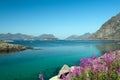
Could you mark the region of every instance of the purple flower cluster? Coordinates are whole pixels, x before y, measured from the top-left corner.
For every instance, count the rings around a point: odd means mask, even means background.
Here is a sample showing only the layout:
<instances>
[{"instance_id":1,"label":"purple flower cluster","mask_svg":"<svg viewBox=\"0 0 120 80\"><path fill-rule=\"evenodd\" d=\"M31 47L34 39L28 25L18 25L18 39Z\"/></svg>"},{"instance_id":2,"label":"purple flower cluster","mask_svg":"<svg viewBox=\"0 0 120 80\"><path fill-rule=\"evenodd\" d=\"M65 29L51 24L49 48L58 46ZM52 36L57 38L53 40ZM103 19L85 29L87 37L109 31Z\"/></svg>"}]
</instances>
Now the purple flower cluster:
<instances>
[{"instance_id":1,"label":"purple flower cluster","mask_svg":"<svg viewBox=\"0 0 120 80\"><path fill-rule=\"evenodd\" d=\"M81 62L81 66L76 66L75 65L74 70L70 70L68 75L63 77L66 77L61 80L120 80L120 54L118 54L119 51L117 50L115 51L110 51L102 56L103 57L96 58L96 57L94 54L92 58L88 58L88 59L85 58L80 60Z\"/></svg>"},{"instance_id":2,"label":"purple flower cluster","mask_svg":"<svg viewBox=\"0 0 120 80\"><path fill-rule=\"evenodd\" d=\"M80 60L81 62L81 66L74 66L74 69L71 68L69 71L69 73L67 75L63 73L62 76L62 80L120 80L120 55L118 50L114 51L110 51L102 56L98 58L97 59L95 55L92 56L92 58L87 58L89 59L85 58ZM40 73L39 76L40 80L44 80L43 77L42 73L41 75Z\"/></svg>"},{"instance_id":3,"label":"purple flower cluster","mask_svg":"<svg viewBox=\"0 0 120 80\"><path fill-rule=\"evenodd\" d=\"M43 75L41 72L39 75L39 79L42 80L44 80Z\"/></svg>"}]
</instances>

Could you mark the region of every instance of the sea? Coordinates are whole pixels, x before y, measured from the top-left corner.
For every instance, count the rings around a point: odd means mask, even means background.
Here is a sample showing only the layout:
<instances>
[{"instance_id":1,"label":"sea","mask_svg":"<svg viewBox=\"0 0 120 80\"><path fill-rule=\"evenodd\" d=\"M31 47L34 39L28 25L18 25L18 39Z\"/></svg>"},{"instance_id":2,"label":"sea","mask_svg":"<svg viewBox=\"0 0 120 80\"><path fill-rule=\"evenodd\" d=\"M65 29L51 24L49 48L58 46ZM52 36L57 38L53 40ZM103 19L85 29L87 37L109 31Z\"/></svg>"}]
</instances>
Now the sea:
<instances>
[{"instance_id":1,"label":"sea","mask_svg":"<svg viewBox=\"0 0 120 80\"><path fill-rule=\"evenodd\" d=\"M90 40L78 40L80 41L74 40L73 41L67 40L54 40L48 41L34 40L36 41L31 40L27 41L28 40L18 40L9 43L16 44L18 44L28 46L35 48L41 48L37 50L26 50L18 52L5 53L0 54L0 80L40 80L38 76L38 74L42 73L45 79L46 80L50 80L48 79L58 74L59 71L64 64L66 64L69 66L80 65L80 60L84 58L90 58L94 55L97 57L99 57L103 55L107 52L111 50L113 50L120 49L120 45L115 42L117 41L108 41Z\"/></svg>"}]
</instances>

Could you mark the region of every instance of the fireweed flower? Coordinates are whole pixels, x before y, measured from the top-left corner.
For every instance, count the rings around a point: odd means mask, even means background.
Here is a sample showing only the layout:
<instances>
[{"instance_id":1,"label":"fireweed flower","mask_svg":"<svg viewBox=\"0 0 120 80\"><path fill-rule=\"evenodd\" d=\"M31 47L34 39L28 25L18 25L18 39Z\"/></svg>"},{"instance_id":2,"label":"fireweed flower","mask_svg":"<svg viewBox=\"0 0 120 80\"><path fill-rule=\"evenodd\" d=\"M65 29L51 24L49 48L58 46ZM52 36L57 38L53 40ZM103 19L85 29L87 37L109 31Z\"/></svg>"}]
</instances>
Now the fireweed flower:
<instances>
[{"instance_id":1,"label":"fireweed flower","mask_svg":"<svg viewBox=\"0 0 120 80\"><path fill-rule=\"evenodd\" d=\"M115 54L118 55L118 50L115 50Z\"/></svg>"},{"instance_id":2,"label":"fireweed flower","mask_svg":"<svg viewBox=\"0 0 120 80\"><path fill-rule=\"evenodd\" d=\"M112 57L114 60L116 58L116 54L113 54Z\"/></svg>"},{"instance_id":3,"label":"fireweed flower","mask_svg":"<svg viewBox=\"0 0 120 80\"><path fill-rule=\"evenodd\" d=\"M92 65L93 63L93 59L90 59L89 57L88 62L88 63Z\"/></svg>"},{"instance_id":4,"label":"fireweed flower","mask_svg":"<svg viewBox=\"0 0 120 80\"><path fill-rule=\"evenodd\" d=\"M96 56L94 55L93 54L92 59L96 59Z\"/></svg>"},{"instance_id":5,"label":"fireweed flower","mask_svg":"<svg viewBox=\"0 0 120 80\"><path fill-rule=\"evenodd\" d=\"M105 64L103 67L103 71L104 69L105 71L109 69L108 68Z\"/></svg>"},{"instance_id":6,"label":"fireweed flower","mask_svg":"<svg viewBox=\"0 0 120 80\"><path fill-rule=\"evenodd\" d=\"M100 71L104 70L103 66L101 65L100 64L99 69Z\"/></svg>"},{"instance_id":7,"label":"fireweed flower","mask_svg":"<svg viewBox=\"0 0 120 80\"><path fill-rule=\"evenodd\" d=\"M92 66L94 71L96 71L98 67L98 65L96 64Z\"/></svg>"},{"instance_id":8,"label":"fireweed flower","mask_svg":"<svg viewBox=\"0 0 120 80\"><path fill-rule=\"evenodd\" d=\"M86 78L86 80L90 80L90 78Z\"/></svg>"},{"instance_id":9,"label":"fireweed flower","mask_svg":"<svg viewBox=\"0 0 120 80\"><path fill-rule=\"evenodd\" d=\"M74 70L74 72L75 76L79 76L79 72L80 74L79 69L80 68L75 67Z\"/></svg>"},{"instance_id":10,"label":"fireweed flower","mask_svg":"<svg viewBox=\"0 0 120 80\"><path fill-rule=\"evenodd\" d=\"M108 64L110 64L113 60L115 58L111 57L108 53L107 55L103 56L103 60Z\"/></svg>"},{"instance_id":11,"label":"fireweed flower","mask_svg":"<svg viewBox=\"0 0 120 80\"><path fill-rule=\"evenodd\" d=\"M96 63L99 64L101 64L101 60L100 59L96 59Z\"/></svg>"},{"instance_id":12,"label":"fireweed flower","mask_svg":"<svg viewBox=\"0 0 120 80\"><path fill-rule=\"evenodd\" d=\"M108 53L108 54L112 54L113 52L111 49Z\"/></svg>"},{"instance_id":13,"label":"fireweed flower","mask_svg":"<svg viewBox=\"0 0 120 80\"><path fill-rule=\"evenodd\" d=\"M83 73L85 68L81 66L80 68L80 72Z\"/></svg>"},{"instance_id":14,"label":"fireweed flower","mask_svg":"<svg viewBox=\"0 0 120 80\"><path fill-rule=\"evenodd\" d=\"M120 58L117 59L120 61Z\"/></svg>"},{"instance_id":15,"label":"fireweed flower","mask_svg":"<svg viewBox=\"0 0 120 80\"><path fill-rule=\"evenodd\" d=\"M81 66L85 68L86 67L88 66L88 61L85 57L84 59L81 59Z\"/></svg>"},{"instance_id":16,"label":"fireweed flower","mask_svg":"<svg viewBox=\"0 0 120 80\"><path fill-rule=\"evenodd\" d=\"M66 76L63 72L62 76L62 80L66 80Z\"/></svg>"},{"instance_id":17,"label":"fireweed flower","mask_svg":"<svg viewBox=\"0 0 120 80\"><path fill-rule=\"evenodd\" d=\"M104 71L103 67L104 66L100 64L96 64L96 70L102 71L103 69Z\"/></svg>"},{"instance_id":18,"label":"fireweed flower","mask_svg":"<svg viewBox=\"0 0 120 80\"><path fill-rule=\"evenodd\" d=\"M69 70L69 77L72 78L73 76L73 74L71 70Z\"/></svg>"},{"instance_id":19,"label":"fireweed flower","mask_svg":"<svg viewBox=\"0 0 120 80\"><path fill-rule=\"evenodd\" d=\"M42 80L44 80L43 76L44 75L40 73L39 75L39 79Z\"/></svg>"},{"instance_id":20,"label":"fireweed flower","mask_svg":"<svg viewBox=\"0 0 120 80\"><path fill-rule=\"evenodd\" d=\"M117 72L120 76L120 67L118 70L117 68Z\"/></svg>"},{"instance_id":21,"label":"fireweed flower","mask_svg":"<svg viewBox=\"0 0 120 80\"><path fill-rule=\"evenodd\" d=\"M92 58L88 58L88 59L85 58L80 60L81 62L81 66L79 67L75 66L74 68L75 69L71 71L70 69L69 72L67 76L67 78L65 74L62 74L62 80L83 80L83 78L86 80L91 80L91 79L95 80L97 76L98 80L102 80L101 77L102 77L106 78L103 80L111 80L109 79L113 80L117 80L115 78L111 76L111 73L115 75L115 76L119 76L118 75L120 76L120 67L119 69L120 65L115 64L118 62L120 62L120 58L119 57L120 55L118 55L118 50L117 50L113 52L111 51L110 51L102 56L103 57L98 58L97 59L95 55L92 56ZM42 80L43 80L43 75L39 75L39 78ZM111 72L112 71L114 72ZM105 76L107 77L104 77Z\"/></svg>"}]
</instances>

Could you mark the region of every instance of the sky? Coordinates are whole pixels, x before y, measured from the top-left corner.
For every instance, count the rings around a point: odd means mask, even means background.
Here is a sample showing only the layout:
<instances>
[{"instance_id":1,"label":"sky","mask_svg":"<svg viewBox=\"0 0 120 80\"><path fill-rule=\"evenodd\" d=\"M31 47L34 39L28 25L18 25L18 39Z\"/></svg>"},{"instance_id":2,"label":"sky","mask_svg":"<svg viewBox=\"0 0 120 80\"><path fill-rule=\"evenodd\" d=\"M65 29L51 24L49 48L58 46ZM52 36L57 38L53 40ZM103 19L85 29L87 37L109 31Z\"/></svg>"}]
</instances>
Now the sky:
<instances>
[{"instance_id":1,"label":"sky","mask_svg":"<svg viewBox=\"0 0 120 80\"><path fill-rule=\"evenodd\" d=\"M61 39L65 38L71 35L81 35L88 32L93 33L97 31L106 21L120 12L120 0L0 0L0 33L20 33L37 36L41 34L53 34L57 37Z\"/></svg>"}]
</instances>

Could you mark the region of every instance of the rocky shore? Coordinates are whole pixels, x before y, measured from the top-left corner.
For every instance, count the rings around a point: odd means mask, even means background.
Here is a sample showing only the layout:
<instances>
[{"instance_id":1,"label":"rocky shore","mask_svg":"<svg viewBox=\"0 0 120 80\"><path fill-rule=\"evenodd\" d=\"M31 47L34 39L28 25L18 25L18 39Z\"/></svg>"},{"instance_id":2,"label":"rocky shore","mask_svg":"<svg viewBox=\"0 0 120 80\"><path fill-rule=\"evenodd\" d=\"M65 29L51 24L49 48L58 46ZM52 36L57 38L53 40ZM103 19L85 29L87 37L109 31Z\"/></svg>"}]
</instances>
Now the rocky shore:
<instances>
[{"instance_id":1,"label":"rocky shore","mask_svg":"<svg viewBox=\"0 0 120 80\"><path fill-rule=\"evenodd\" d=\"M29 49L34 49L31 47L25 46L16 44L12 44L3 42L0 42L0 53L7 53L14 52L21 51Z\"/></svg>"},{"instance_id":2,"label":"rocky shore","mask_svg":"<svg viewBox=\"0 0 120 80\"><path fill-rule=\"evenodd\" d=\"M50 80L62 80L61 77L62 79L62 75L64 72L66 76L69 72L69 70L72 70L73 71L75 66L73 66L69 67L69 66L65 64L64 66L63 64L63 66L60 70L58 74L58 75L55 76L49 79Z\"/></svg>"}]
</instances>

